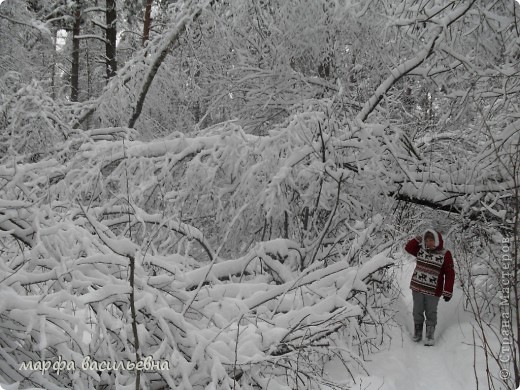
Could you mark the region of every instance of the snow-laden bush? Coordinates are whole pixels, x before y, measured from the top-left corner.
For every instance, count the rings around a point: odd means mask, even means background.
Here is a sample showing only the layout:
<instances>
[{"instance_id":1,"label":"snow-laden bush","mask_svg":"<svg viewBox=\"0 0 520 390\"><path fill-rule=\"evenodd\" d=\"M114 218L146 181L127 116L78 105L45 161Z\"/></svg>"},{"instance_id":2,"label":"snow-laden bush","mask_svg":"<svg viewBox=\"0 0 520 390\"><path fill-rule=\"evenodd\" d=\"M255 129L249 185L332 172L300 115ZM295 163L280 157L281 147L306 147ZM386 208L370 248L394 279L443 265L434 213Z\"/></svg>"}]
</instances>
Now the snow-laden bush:
<instances>
[{"instance_id":1,"label":"snow-laden bush","mask_svg":"<svg viewBox=\"0 0 520 390\"><path fill-rule=\"evenodd\" d=\"M67 139L72 130L64 118L66 110L59 104L45 91L40 82L34 79L28 84L23 83L19 74L15 72L7 72L0 80L0 157L12 152L32 155L32 159L39 159L41 155L47 155L57 143Z\"/></svg>"},{"instance_id":2,"label":"snow-laden bush","mask_svg":"<svg viewBox=\"0 0 520 390\"><path fill-rule=\"evenodd\" d=\"M379 314L372 307L375 292L386 301L384 271L392 262L390 251L393 241L384 241L385 221L373 207L359 200L373 192L356 174L364 169L357 156L375 153L365 148L366 143L377 147L377 141L345 131L317 109L295 112L291 120L265 137L247 135L235 123L227 123L190 137L178 134L152 142L132 141L128 129L110 128L78 133L59 145L60 155L35 162L4 163L0 169L3 184L0 207L2 238L0 295L2 375L5 382L44 388L124 388L140 381L143 388L290 388L331 382L322 371L326 360L340 357L353 374L363 366L361 356L382 330L376 326ZM84 359L96 362L157 362L145 370L132 370L125 366L94 366ZM349 335L346 343L333 335L339 332ZM52 370L62 362L69 362L69 369ZM125 139L113 140L114 134L122 134Z\"/></svg>"},{"instance_id":3,"label":"snow-laden bush","mask_svg":"<svg viewBox=\"0 0 520 390\"><path fill-rule=\"evenodd\" d=\"M428 176L410 157L410 147L393 128L374 125L354 125L338 113L333 101L316 100L297 106L289 119L265 136L248 135L236 122L227 122L188 136L180 133L151 141L133 140L133 130L117 127L73 132L69 138L56 144L57 155L34 161L21 154L15 159L5 159L0 167L1 187L0 228L2 232L1 279L2 306L0 314L5 332L0 336L1 370L5 382L51 388L121 387L140 381L145 388L270 387L291 388L329 380L322 372L324 362L332 356L341 357L352 371L363 368L360 356L370 350L383 331L377 324L386 320L385 303L391 298L383 269L391 264L392 232L384 221L387 195L402 191L411 196L432 197L441 205L454 183L442 183L442 166L429 167ZM96 362L134 362L150 360L167 363L171 369L137 371L118 366L108 370L80 369L86 355ZM53 362L61 360L73 362L77 370L25 370L27 362ZM455 199L461 206L479 198L479 191ZM347 333L347 344L333 334Z\"/></svg>"}]
</instances>

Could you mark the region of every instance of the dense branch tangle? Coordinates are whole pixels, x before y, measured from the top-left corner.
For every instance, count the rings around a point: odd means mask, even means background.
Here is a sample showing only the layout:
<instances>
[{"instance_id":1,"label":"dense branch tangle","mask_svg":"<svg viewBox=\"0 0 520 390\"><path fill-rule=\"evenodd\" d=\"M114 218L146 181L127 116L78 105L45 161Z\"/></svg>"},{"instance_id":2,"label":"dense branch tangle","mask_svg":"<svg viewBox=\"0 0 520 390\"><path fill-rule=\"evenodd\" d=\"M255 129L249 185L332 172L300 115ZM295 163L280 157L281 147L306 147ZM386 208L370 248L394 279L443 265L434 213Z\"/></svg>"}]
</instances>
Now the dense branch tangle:
<instances>
[{"instance_id":1,"label":"dense branch tangle","mask_svg":"<svg viewBox=\"0 0 520 390\"><path fill-rule=\"evenodd\" d=\"M0 333L0 372L11 381L47 388L71 388L72 374L28 374L17 370L21 361L59 355L78 363L86 353L98 360L135 360L150 355L167 360L175 369L143 374L143 388L269 387L276 381L283 389L327 380L315 374L332 348L348 363L362 364L355 357L376 333L371 279L386 282L380 271L392 263L385 221L391 196L440 209L489 214L503 219L503 206L519 181L500 162L517 150L519 128L514 100L519 90L513 63L487 69L488 59L500 54L478 40L491 38L474 26L483 16L500 31L512 32L501 24L509 13L505 3L494 2L492 7L477 1L458 4L404 1L380 7L378 2L351 3L352 8L339 9L340 2L308 1L305 11L289 2L266 2L212 4L211 13L188 7L171 16L177 22L162 34L154 29L146 47L124 65L99 97L83 104L57 104L38 83L4 93L12 99L2 107L2 137L20 128L0 168L0 243L0 314L8 329ZM212 102L197 101L196 119L203 130L171 125L166 101L153 100L160 79L177 82L174 97L184 96L188 85ZM86 370L74 385L85 388L135 385L138 376L133 371L117 370L101 374ZM150 134L152 141L141 140L145 110L152 121L164 114L168 136ZM24 103L38 106L48 132L32 133L31 112ZM185 23L195 20L200 25L199 50L190 40ZM357 334L347 346L333 335L344 330ZM467 38L483 58L463 53ZM312 19L325 22L316 29L306 30L305 22ZM167 57L173 41L184 54ZM384 304L392 300L381 282ZM502 46L515 57L515 43ZM251 22L250 5L258 18ZM91 124L93 129L71 129ZM166 59L179 66L178 73Z\"/></svg>"},{"instance_id":2,"label":"dense branch tangle","mask_svg":"<svg viewBox=\"0 0 520 390\"><path fill-rule=\"evenodd\" d=\"M17 248L4 234L3 242L9 249L8 257L0 256L5 294L17 295L16 306L4 306L2 314L17 320L1 340L0 349L8 346L18 329L28 332L30 339L43 350L81 364L81 356L89 354L96 360L131 360L161 351L161 356L177 356L176 364L192 367L142 376L143 386L161 382L177 387L184 381L205 387L209 380L195 368L209 363L222 372L222 382L232 384L231 372L240 367L242 383L266 380L268 371L281 383L290 379L277 370L264 371L272 362L316 380L310 359L304 367L294 354L316 352L330 341L323 338L344 326L358 326L366 308L350 302L353 290L368 290L362 280L392 263L386 256L375 257L366 269L351 266L360 253L352 251L342 259L339 255L327 267L318 248L331 241L331 236L346 228L341 223L352 199L337 196L340 183L353 179L351 170L344 171L322 156L335 155L333 135L324 130L319 141L311 141L323 114L318 112L297 116L273 138L246 135L236 124L226 124L191 139L180 135L167 141L146 143L138 141L86 140L81 146L71 141L63 146L75 145L77 152L61 162L47 157L36 163L17 162L16 169L5 171L3 177L11 185L2 187L5 197L29 199L2 203L3 213L19 219L28 230L13 229L5 217L1 227L8 236L27 238L26 245ZM278 210L286 208L285 189L298 190L301 205L324 210L337 208L326 225L315 223L305 236L298 235L296 217L291 223L290 235L306 241L305 245L290 239L276 239L247 247L242 256L233 257L230 248L214 251L219 236L212 232L216 222L249 235L247 222L256 215L276 221ZM117 379L130 383L136 379L133 372L115 371L105 376L90 371L80 374L86 383L103 385ZM72 374L35 376L33 384L50 388L69 387ZM11 381L25 380L16 366L28 356L20 349L4 365ZM377 216L367 229L343 234L368 240L381 226L382 220ZM321 176L323 196L318 205L307 193ZM229 217L224 213L232 203L243 211ZM315 258L311 267L302 269L306 255ZM237 340L237 358L229 340ZM72 330L63 323L83 324ZM126 279L134 273L134 289ZM44 338L52 327L56 337ZM341 141L340 150L349 150L348 144ZM165 212L163 207L173 201L173 208ZM133 273L129 266L129 258L135 259ZM34 350L30 357L37 360L40 352ZM62 332L68 335L70 342L63 342ZM300 133L301 125L309 129L307 134ZM41 318L37 325L31 323L33 317ZM237 238L235 232L222 236ZM204 229L195 227L201 219ZM334 283L342 279L341 289ZM242 207L239 201L253 205ZM48 313L37 308L51 308ZM135 289L135 300L129 299ZM139 345L134 341L139 333Z\"/></svg>"}]
</instances>

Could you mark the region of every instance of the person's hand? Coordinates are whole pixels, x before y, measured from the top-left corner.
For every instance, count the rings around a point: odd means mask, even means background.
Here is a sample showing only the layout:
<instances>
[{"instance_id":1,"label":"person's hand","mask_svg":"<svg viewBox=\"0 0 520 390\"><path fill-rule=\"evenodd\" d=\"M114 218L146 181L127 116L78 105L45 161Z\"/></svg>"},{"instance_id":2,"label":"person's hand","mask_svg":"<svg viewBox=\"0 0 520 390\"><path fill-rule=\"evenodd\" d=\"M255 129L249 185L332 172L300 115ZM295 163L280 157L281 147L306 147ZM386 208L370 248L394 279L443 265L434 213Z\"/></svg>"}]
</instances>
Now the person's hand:
<instances>
[{"instance_id":1,"label":"person's hand","mask_svg":"<svg viewBox=\"0 0 520 390\"><path fill-rule=\"evenodd\" d=\"M443 298L445 302L449 302L451 300L451 296L444 296Z\"/></svg>"},{"instance_id":2,"label":"person's hand","mask_svg":"<svg viewBox=\"0 0 520 390\"><path fill-rule=\"evenodd\" d=\"M423 238L421 238L423 237L419 235L415 237L416 240L420 243L421 243Z\"/></svg>"}]
</instances>

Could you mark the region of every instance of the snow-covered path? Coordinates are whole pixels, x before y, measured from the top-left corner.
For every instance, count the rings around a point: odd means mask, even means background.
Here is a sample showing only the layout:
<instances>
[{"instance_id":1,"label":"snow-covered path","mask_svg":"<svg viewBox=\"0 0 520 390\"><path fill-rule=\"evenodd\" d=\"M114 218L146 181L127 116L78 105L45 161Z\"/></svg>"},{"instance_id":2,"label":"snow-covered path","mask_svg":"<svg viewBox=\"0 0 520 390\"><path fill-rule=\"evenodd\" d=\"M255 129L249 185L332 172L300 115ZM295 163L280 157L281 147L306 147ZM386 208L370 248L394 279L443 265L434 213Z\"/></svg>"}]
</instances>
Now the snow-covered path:
<instances>
[{"instance_id":1,"label":"snow-covered path","mask_svg":"<svg viewBox=\"0 0 520 390\"><path fill-rule=\"evenodd\" d=\"M415 265L414 261L403 264L399 274L399 283L402 288L402 295L395 305L398 312L396 320L402 327L392 329L392 344L389 350L372 355L366 366L370 373L370 377L359 377L357 381L360 389L374 390L473 390L477 388L475 379L472 316L463 310L463 294L459 289L455 289L453 299L447 303L440 299L438 311L438 323L436 331L436 345L428 348L421 343L416 343L411 340L413 322L412 317L412 296L408 284ZM485 373L482 367L478 367L479 383L485 383Z\"/></svg>"}]
</instances>

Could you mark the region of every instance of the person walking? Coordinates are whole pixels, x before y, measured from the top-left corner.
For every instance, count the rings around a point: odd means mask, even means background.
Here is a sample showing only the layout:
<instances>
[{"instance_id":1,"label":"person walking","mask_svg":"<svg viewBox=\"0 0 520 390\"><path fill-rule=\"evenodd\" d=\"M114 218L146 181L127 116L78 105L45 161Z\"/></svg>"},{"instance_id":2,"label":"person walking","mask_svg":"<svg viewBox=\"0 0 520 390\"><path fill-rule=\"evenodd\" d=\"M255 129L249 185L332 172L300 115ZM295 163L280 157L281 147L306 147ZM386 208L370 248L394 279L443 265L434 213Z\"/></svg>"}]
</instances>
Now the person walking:
<instances>
[{"instance_id":1,"label":"person walking","mask_svg":"<svg viewBox=\"0 0 520 390\"><path fill-rule=\"evenodd\" d=\"M437 309L440 296L447 302L452 298L455 274L452 255L450 251L445 249L442 235L434 229L427 229L422 236L418 236L408 242L405 247L406 252L416 257L416 266L410 282L413 298L414 342L422 341L424 323L426 323L426 339L424 345L429 346L434 345L434 335L437 322Z\"/></svg>"}]
</instances>

